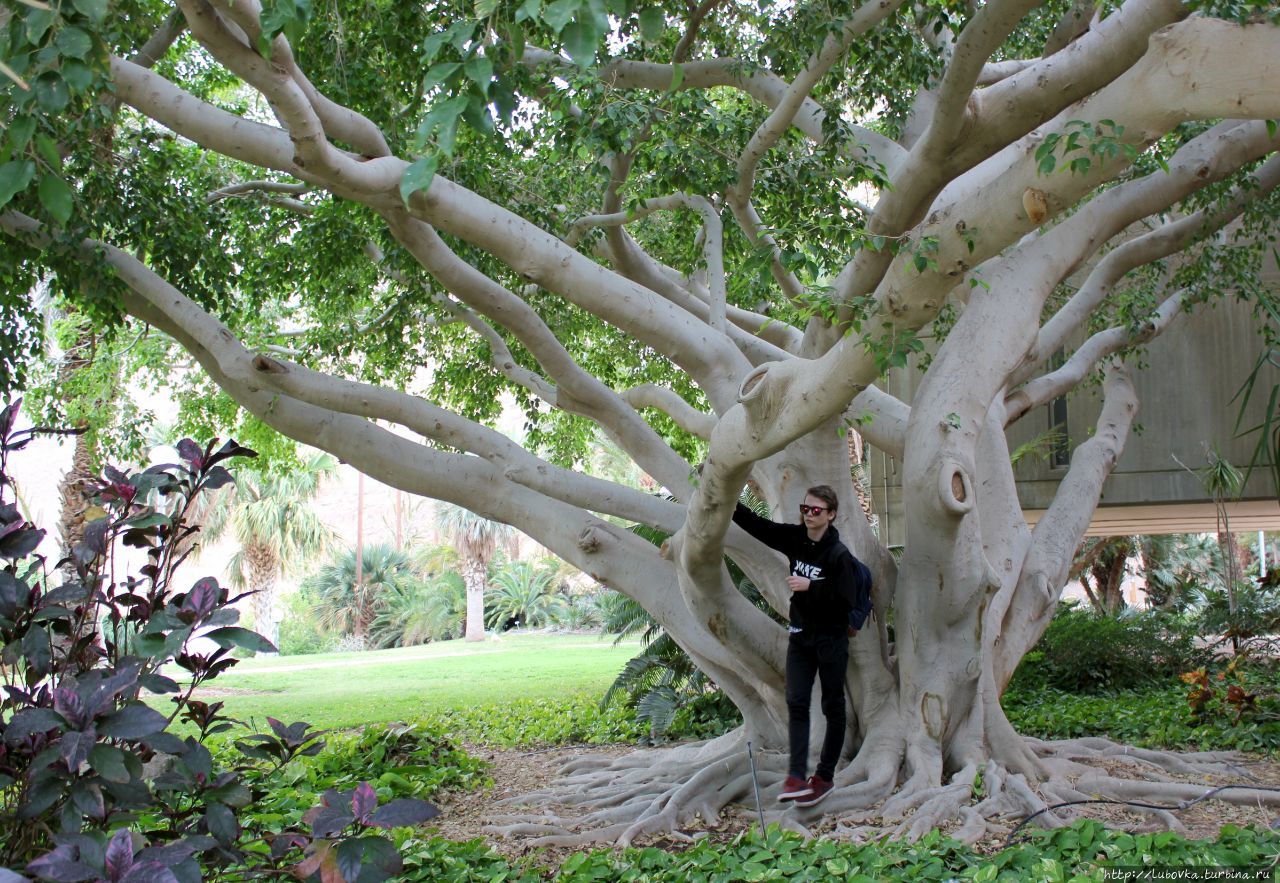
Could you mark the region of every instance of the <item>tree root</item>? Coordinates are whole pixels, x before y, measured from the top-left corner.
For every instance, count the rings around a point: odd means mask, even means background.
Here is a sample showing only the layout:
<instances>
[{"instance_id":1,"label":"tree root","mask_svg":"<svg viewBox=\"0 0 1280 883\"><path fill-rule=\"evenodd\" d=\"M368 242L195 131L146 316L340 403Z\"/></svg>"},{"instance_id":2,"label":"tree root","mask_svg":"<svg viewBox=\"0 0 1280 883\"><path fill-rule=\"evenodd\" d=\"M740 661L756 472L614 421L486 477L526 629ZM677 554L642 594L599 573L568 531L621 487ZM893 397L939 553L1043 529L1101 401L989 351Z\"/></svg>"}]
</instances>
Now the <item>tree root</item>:
<instances>
[{"instance_id":1,"label":"tree root","mask_svg":"<svg viewBox=\"0 0 1280 883\"><path fill-rule=\"evenodd\" d=\"M1244 757L1232 752L1176 752L1139 749L1095 737L1054 742L1026 739L1048 778L1036 783L994 760L966 766L943 784L918 775L900 783L898 756L887 748L860 752L859 759L836 774L837 789L822 803L810 808L775 803L788 759L779 751L756 752L756 771L765 822L809 837L825 822L835 821L829 836L858 841L889 835L914 841L936 827L969 844L992 835L1004 836L1029 821L1039 827L1062 827L1080 816L1090 803L1123 803L1148 818L1142 827L1187 831L1177 812L1206 799L1253 806L1280 806L1280 791L1263 788L1243 767ZM708 742L637 751L621 757L580 757L563 766L560 778L550 787L503 801L513 812L492 818L484 830L494 836L527 838L532 846L580 847L603 842L626 846L651 835L692 841L688 828L699 818L703 827L720 828L724 809L735 802L754 808L754 783L741 730ZM1215 780L1225 789L1210 794Z\"/></svg>"}]
</instances>

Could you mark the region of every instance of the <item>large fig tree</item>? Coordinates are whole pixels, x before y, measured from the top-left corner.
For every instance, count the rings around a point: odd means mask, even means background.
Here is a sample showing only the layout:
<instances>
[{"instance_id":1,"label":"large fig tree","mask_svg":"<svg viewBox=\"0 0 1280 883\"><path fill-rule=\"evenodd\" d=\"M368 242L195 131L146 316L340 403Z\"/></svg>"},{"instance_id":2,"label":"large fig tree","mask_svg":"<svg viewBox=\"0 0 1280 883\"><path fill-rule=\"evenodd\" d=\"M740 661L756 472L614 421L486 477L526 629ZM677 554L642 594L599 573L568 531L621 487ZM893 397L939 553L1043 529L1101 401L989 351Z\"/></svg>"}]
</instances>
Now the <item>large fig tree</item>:
<instances>
[{"instance_id":1,"label":"large fig tree","mask_svg":"<svg viewBox=\"0 0 1280 883\"><path fill-rule=\"evenodd\" d=\"M546 799L578 809L560 819L537 814L549 841L622 840L675 827L751 793L747 741L757 747L765 797L785 772L784 628L735 589L724 556L741 565L777 612L787 608L781 561L730 525L732 507L746 484L786 519L812 483L833 483L843 498L841 536L876 573L875 620L852 641L847 691L853 712L837 792L817 809L781 816L786 825L805 825L819 813L910 817L909 834L958 818L961 837L980 837L989 819L1086 794L1175 798L1201 793L1193 785L1118 779L1081 759L1122 749L1101 741L1043 744L1020 737L1001 711L1001 692L1050 619L1075 551L1136 415L1131 352L1224 289L1262 296L1253 283L1277 211L1280 32L1272 4L1255 0L879 0L861 3L613 0L212 0L24 2L3 5L0 196L10 373L22 370L24 292L40 276L105 326L143 323L170 336L238 406L286 435L327 450L379 480L513 526L643 606L742 710L743 726L709 743L570 768ZM1005 431L1025 413L1095 377L1105 396L1095 431L1075 451L1054 503L1030 531L1018 505ZM861 512L850 478L849 430L902 462L907 543L896 563ZM580 468L600 432L668 493L635 490ZM491 429L505 392L528 414L524 445ZM908 402L887 394L882 378L911 362L926 367ZM1156 769L1204 772L1215 759L1146 754ZM627 523L670 534L660 550ZM1240 789L1221 796L1252 802L1276 797Z\"/></svg>"}]
</instances>

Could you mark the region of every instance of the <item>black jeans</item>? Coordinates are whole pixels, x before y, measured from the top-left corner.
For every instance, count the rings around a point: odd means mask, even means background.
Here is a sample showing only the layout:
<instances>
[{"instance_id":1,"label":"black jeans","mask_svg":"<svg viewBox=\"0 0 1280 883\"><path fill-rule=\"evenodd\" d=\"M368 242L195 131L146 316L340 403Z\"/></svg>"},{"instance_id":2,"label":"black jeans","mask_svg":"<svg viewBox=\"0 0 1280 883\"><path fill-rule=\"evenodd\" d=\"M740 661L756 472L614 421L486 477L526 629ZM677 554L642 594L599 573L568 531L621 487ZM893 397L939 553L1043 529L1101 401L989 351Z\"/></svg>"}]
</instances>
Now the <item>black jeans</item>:
<instances>
[{"instance_id":1,"label":"black jeans","mask_svg":"<svg viewBox=\"0 0 1280 883\"><path fill-rule=\"evenodd\" d=\"M790 774L803 779L807 772L810 728L810 702L815 676L819 679L821 686L821 707L826 720L826 729L819 761L815 772L818 777L831 781L843 744L846 725L846 712L844 696L845 677L848 659L848 638L846 634L814 634L803 631L790 634L786 662L786 696L789 714Z\"/></svg>"}]
</instances>

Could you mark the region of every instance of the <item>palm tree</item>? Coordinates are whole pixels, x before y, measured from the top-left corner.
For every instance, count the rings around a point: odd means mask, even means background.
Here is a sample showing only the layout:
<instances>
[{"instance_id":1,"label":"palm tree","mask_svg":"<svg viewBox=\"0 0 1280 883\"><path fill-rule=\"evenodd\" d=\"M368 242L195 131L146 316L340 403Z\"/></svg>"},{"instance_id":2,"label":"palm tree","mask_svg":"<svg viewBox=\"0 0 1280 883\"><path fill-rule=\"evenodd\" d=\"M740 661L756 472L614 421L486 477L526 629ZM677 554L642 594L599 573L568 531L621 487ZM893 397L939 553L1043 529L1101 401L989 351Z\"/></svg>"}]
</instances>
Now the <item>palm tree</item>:
<instances>
[{"instance_id":1,"label":"palm tree","mask_svg":"<svg viewBox=\"0 0 1280 883\"><path fill-rule=\"evenodd\" d=\"M443 532L450 534L461 561L460 571L466 590L467 607L465 637L469 641L484 640L484 623L485 595L488 566L499 544L511 536L513 532L509 526L486 519L460 507L442 506L438 515L438 522Z\"/></svg>"},{"instance_id":2,"label":"palm tree","mask_svg":"<svg viewBox=\"0 0 1280 883\"><path fill-rule=\"evenodd\" d=\"M487 616L489 626L497 630L512 619L519 625L534 627L545 625L554 620L563 609L564 604L559 591L558 571L554 568L536 568L525 562L514 562L498 571L490 582L494 590L490 595Z\"/></svg>"},{"instance_id":3,"label":"palm tree","mask_svg":"<svg viewBox=\"0 0 1280 883\"><path fill-rule=\"evenodd\" d=\"M356 549L346 550L303 581L301 589L316 600L314 611L321 626L327 630L366 639L370 636L370 630L392 593L413 592L419 581L407 554L387 544L374 544L363 548L360 577L357 581Z\"/></svg>"},{"instance_id":4,"label":"palm tree","mask_svg":"<svg viewBox=\"0 0 1280 883\"><path fill-rule=\"evenodd\" d=\"M432 641L453 639L462 635L466 612L466 591L461 576L454 572L447 572L392 587L382 598L378 613L370 627L371 638L376 647L411 646Z\"/></svg>"},{"instance_id":5,"label":"palm tree","mask_svg":"<svg viewBox=\"0 0 1280 883\"><path fill-rule=\"evenodd\" d=\"M286 474L262 474L242 473L235 484L211 505L205 529L209 541L229 532L239 546L229 565L232 586L253 592L252 608L256 629L275 644L277 628L274 615L275 584L278 577L313 556L327 552L337 538L334 531L322 522L308 505L317 493L321 480L336 471L336 460L327 454L318 454L302 462L299 468Z\"/></svg>"}]
</instances>

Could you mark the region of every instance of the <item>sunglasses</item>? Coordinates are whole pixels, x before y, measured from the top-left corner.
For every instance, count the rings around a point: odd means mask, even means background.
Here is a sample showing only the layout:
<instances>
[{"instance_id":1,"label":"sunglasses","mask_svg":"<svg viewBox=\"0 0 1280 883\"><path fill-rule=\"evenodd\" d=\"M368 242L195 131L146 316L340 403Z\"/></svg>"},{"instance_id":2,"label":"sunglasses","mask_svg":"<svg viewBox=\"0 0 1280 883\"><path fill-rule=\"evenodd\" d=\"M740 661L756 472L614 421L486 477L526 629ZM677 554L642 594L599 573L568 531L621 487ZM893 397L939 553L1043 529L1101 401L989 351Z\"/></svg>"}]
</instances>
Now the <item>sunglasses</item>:
<instances>
[{"instance_id":1,"label":"sunglasses","mask_svg":"<svg viewBox=\"0 0 1280 883\"><path fill-rule=\"evenodd\" d=\"M826 511L830 511L829 507L813 506L802 504L798 507L802 515L818 515Z\"/></svg>"}]
</instances>

